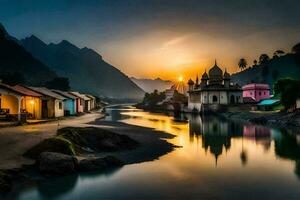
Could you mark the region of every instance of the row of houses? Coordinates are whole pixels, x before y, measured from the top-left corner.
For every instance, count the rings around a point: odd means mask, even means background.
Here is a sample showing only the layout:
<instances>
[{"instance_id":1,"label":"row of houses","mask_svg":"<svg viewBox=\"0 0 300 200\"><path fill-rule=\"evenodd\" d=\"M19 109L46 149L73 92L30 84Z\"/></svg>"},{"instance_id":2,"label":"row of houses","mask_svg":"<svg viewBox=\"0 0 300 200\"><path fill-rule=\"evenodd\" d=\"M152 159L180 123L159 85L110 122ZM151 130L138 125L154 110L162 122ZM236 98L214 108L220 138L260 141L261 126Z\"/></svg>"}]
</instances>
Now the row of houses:
<instances>
[{"instance_id":1,"label":"row of houses","mask_svg":"<svg viewBox=\"0 0 300 200\"><path fill-rule=\"evenodd\" d=\"M26 121L26 119L46 119L67 116L76 115L85 112L89 111L96 108L96 99L93 95L78 93L80 92L68 92L57 90L53 90L43 87L31 87L19 85L14 86L10 86L2 83L0 83L0 118L5 119L22 121Z\"/></svg>"}]
</instances>

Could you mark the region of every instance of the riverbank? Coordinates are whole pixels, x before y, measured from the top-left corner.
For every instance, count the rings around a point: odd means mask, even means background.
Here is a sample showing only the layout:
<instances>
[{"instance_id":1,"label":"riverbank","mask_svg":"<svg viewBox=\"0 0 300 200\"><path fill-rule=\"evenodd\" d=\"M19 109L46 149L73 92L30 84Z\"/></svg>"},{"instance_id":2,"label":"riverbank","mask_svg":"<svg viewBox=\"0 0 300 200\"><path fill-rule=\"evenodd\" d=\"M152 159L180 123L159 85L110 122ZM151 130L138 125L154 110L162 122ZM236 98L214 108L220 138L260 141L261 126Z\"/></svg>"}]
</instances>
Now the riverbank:
<instances>
[{"instance_id":1,"label":"riverbank","mask_svg":"<svg viewBox=\"0 0 300 200\"><path fill-rule=\"evenodd\" d=\"M229 112L219 113L217 114L228 119L234 120L238 120L251 123L264 125L271 126L279 128L288 129L296 132L300 132L300 111L292 112L294 113L278 112L260 112L245 111L241 112Z\"/></svg>"},{"instance_id":2,"label":"riverbank","mask_svg":"<svg viewBox=\"0 0 300 200\"><path fill-rule=\"evenodd\" d=\"M138 146L136 148L113 151L102 151L77 155L74 157L79 161L86 159L113 157L118 159L124 164L131 164L154 160L172 151L176 147L166 141L166 139L175 137L173 135L162 132L156 131L152 129L129 125L123 123L100 121L104 116L104 114L94 112L77 118L64 120L59 123L55 122L51 122L43 124L30 125L14 127L9 127L0 129L0 154L2 155L0 161L0 179L4 180L9 179L6 183L10 183L10 180L15 180L22 181L39 179L44 177L33 175L31 174L36 160L23 156L28 150L40 143L50 138L57 137L57 130L67 127L80 127L84 129L87 127L93 127L101 130L126 136L138 142ZM111 140L107 143L110 145ZM103 163L102 160L97 160ZM29 174L27 170L31 171Z\"/></svg>"}]
</instances>

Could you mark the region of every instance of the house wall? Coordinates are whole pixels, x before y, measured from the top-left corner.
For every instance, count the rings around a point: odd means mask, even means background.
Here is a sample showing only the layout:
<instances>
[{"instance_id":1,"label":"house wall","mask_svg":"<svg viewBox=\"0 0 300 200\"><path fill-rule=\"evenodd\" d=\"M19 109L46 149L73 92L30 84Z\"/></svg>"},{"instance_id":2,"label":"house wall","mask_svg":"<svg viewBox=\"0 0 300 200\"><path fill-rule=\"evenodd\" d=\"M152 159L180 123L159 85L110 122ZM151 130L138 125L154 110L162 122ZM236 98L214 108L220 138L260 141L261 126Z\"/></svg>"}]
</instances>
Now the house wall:
<instances>
[{"instance_id":1,"label":"house wall","mask_svg":"<svg viewBox=\"0 0 300 200\"><path fill-rule=\"evenodd\" d=\"M75 100L71 99L67 99L63 101L64 105L64 111L69 111L70 115L74 115L76 112L75 104Z\"/></svg>"},{"instance_id":2,"label":"house wall","mask_svg":"<svg viewBox=\"0 0 300 200\"><path fill-rule=\"evenodd\" d=\"M64 116L64 105L62 100L55 99L54 102L54 109L55 117L60 117Z\"/></svg>"},{"instance_id":3,"label":"house wall","mask_svg":"<svg viewBox=\"0 0 300 200\"><path fill-rule=\"evenodd\" d=\"M296 108L299 109L300 109L300 97L298 100L297 98L296 104Z\"/></svg>"},{"instance_id":4,"label":"house wall","mask_svg":"<svg viewBox=\"0 0 300 200\"><path fill-rule=\"evenodd\" d=\"M9 114L18 114L18 101L17 97L9 95L1 95L1 108L4 109L9 109Z\"/></svg>"},{"instance_id":5,"label":"house wall","mask_svg":"<svg viewBox=\"0 0 300 200\"><path fill-rule=\"evenodd\" d=\"M42 112L41 99L36 97L32 97L26 96L27 97L23 97L21 103L21 109L25 109L27 112L32 114L34 119L41 119L42 117Z\"/></svg>"},{"instance_id":6,"label":"house wall","mask_svg":"<svg viewBox=\"0 0 300 200\"><path fill-rule=\"evenodd\" d=\"M228 92L228 101L230 105L231 103L231 96L235 97L234 98L234 102L239 104L242 103L243 103L242 92L238 92L239 91L235 92Z\"/></svg>"},{"instance_id":7,"label":"house wall","mask_svg":"<svg viewBox=\"0 0 300 200\"><path fill-rule=\"evenodd\" d=\"M77 98L76 101L77 111L78 113L82 113L84 110L84 100L83 99Z\"/></svg>"},{"instance_id":8,"label":"house wall","mask_svg":"<svg viewBox=\"0 0 300 200\"><path fill-rule=\"evenodd\" d=\"M266 89L246 89L248 90L243 90L243 97L249 97L253 98L256 102L260 102L258 101L265 99L269 99L270 97L270 91Z\"/></svg>"}]
</instances>

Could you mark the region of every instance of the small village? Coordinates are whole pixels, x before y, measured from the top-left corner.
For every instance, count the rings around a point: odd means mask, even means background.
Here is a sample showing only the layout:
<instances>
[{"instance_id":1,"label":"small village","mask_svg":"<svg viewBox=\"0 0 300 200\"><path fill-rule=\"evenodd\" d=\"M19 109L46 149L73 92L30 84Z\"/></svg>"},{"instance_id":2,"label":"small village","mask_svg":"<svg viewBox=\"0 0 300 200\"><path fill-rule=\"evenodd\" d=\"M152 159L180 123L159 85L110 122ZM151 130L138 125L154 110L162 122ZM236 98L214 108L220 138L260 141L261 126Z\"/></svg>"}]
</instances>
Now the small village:
<instances>
[{"instance_id":1,"label":"small village","mask_svg":"<svg viewBox=\"0 0 300 200\"><path fill-rule=\"evenodd\" d=\"M34 123L45 122L51 120L69 116L73 116L80 115L100 107L99 99L98 101L95 96L89 94L85 94L74 91L72 92L68 92L59 90L49 89L45 87L32 87L19 85L11 86L0 82L0 95L1 93L0 102L1 107L0 114L0 120L1 118L0 126L3 125L5 126L10 125L17 123Z\"/></svg>"}]
</instances>

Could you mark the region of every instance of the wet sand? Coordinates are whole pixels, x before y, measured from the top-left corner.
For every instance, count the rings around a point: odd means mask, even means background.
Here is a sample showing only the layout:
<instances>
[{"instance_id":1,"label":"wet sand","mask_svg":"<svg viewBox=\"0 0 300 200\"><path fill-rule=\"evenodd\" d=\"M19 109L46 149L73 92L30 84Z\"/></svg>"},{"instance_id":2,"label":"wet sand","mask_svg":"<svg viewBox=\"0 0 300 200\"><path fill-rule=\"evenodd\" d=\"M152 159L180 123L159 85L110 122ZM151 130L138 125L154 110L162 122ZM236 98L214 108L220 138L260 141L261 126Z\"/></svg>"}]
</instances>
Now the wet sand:
<instances>
[{"instance_id":1,"label":"wet sand","mask_svg":"<svg viewBox=\"0 0 300 200\"><path fill-rule=\"evenodd\" d=\"M108 153L97 154L97 156L114 155L127 164L148 161L154 160L167 153L172 151L175 147L170 143L169 143L164 139L174 137L173 135L153 130L153 129L129 125L123 123L102 121L98 119L104 117L104 115L98 112L94 112L78 117L73 117L59 121L51 122L42 124L18 126L14 127L0 128L0 170L7 169L20 168L25 164L33 164L34 160L26 158L22 156L26 151L45 139L54 136L56 133L57 129L65 127L79 127L94 126L99 128L108 129L117 133L127 135L140 143L139 147L133 150L127 151Z\"/></svg>"}]
</instances>

